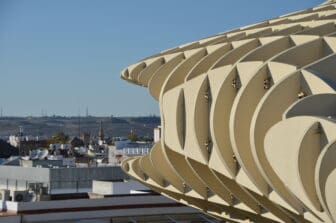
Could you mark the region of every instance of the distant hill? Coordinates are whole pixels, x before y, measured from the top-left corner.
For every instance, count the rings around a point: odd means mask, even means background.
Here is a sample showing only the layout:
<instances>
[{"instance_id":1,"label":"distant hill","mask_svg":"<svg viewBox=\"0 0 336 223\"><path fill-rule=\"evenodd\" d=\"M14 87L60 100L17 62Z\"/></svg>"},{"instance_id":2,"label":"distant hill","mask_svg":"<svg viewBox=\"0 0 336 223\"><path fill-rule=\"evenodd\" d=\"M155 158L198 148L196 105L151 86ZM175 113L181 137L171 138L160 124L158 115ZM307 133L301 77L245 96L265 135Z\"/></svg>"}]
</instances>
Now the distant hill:
<instances>
[{"instance_id":1,"label":"distant hill","mask_svg":"<svg viewBox=\"0 0 336 223\"><path fill-rule=\"evenodd\" d=\"M133 117L129 119L131 123L132 122L138 123L149 124L153 123L155 124L160 123L160 117L155 116L153 117Z\"/></svg>"},{"instance_id":2,"label":"distant hill","mask_svg":"<svg viewBox=\"0 0 336 223\"><path fill-rule=\"evenodd\" d=\"M103 123L104 132L107 137L126 136L130 133L131 130L139 136L152 136L154 128L160 125L160 117L155 116L137 117L80 117L82 118L74 117L67 117L56 116L52 117L6 117L0 118L0 135L1 137L17 134L21 125L26 135L41 136L45 136L49 137L54 135L57 131L62 131L70 136L77 136L79 132L87 132L94 136L98 135L100 121L104 122Z\"/></svg>"}]
</instances>

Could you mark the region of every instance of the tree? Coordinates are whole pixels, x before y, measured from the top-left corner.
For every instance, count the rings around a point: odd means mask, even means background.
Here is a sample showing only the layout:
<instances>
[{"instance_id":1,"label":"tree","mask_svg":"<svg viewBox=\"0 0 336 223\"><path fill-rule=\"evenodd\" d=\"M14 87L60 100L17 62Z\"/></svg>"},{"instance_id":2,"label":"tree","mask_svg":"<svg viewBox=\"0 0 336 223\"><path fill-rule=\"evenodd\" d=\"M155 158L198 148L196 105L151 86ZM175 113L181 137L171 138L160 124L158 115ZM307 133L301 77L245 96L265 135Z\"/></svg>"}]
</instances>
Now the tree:
<instances>
[{"instance_id":1,"label":"tree","mask_svg":"<svg viewBox=\"0 0 336 223\"><path fill-rule=\"evenodd\" d=\"M50 144L66 144L68 142L69 138L69 136L65 134L66 133L59 131L61 132L57 132L50 140Z\"/></svg>"},{"instance_id":2,"label":"tree","mask_svg":"<svg viewBox=\"0 0 336 223\"><path fill-rule=\"evenodd\" d=\"M137 134L136 134L132 131L131 131L128 136L128 140L129 139L133 142L137 141L138 137Z\"/></svg>"}]
</instances>

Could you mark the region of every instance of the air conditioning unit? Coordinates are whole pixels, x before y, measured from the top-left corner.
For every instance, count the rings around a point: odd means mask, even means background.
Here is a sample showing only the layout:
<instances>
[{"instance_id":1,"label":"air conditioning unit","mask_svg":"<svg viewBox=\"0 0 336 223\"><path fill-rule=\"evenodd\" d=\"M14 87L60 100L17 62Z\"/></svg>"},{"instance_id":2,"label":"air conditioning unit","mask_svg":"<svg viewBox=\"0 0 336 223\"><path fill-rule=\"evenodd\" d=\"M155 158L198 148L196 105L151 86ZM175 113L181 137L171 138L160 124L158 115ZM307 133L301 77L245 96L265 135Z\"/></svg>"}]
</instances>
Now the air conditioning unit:
<instances>
[{"instance_id":1,"label":"air conditioning unit","mask_svg":"<svg viewBox=\"0 0 336 223\"><path fill-rule=\"evenodd\" d=\"M1 189L0 192L0 201L9 201L10 199L10 191L5 189Z\"/></svg>"},{"instance_id":2,"label":"air conditioning unit","mask_svg":"<svg viewBox=\"0 0 336 223\"><path fill-rule=\"evenodd\" d=\"M12 201L17 202L28 202L30 199L29 192L27 191L11 191L11 193Z\"/></svg>"},{"instance_id":3,"label":"air conditioning unit","mask_svg":"<svg viewBox=\"0 0 336 223\"><path fill-rule=\"evenodd\" d=\"M43 183L29 183L28 186L29 190L36 191L40 190L38 189L42 187L43 187Z\"/></svg>"},{"instance_id":4,"label":"air conditioning unit","mask_svg":"<svg viewBox=\"0 0 336 223\"><path fill-rule=\"evenodd\" d=\"M44 195L48 194L48 187L44 186L44 184L42 183L29 183L29 191L32 192L33 192L38 195Z\"/></svg>"},{"instance_id":5,"label":"air conditioning unit","mask_svg":"<svg viewBox=\"0 0 336 223\"><path fill-rule=\"evenodd\" d=\"M38 201L38 198L35 192L31 191L29 191L28 196L30 198L28 198L30 202L34 202Z\"/></svg>"}]
</instances>

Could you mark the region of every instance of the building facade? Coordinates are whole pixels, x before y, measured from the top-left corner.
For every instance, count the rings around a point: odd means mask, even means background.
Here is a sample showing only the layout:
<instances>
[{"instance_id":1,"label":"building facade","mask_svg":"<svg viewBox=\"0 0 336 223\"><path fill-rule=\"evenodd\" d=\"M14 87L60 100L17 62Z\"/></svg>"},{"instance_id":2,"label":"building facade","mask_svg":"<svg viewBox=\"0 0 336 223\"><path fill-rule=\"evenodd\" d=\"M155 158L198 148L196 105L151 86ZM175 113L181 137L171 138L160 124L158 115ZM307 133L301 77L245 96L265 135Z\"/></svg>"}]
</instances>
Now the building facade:
<instances>
[{"instance_id":1,"label":"building facade","mask_svg":"<svg viewBox=\"0 0 336 223\"><path fill-rule=\"evenodd\" d=\"M0 169L0 190L21 191L25 191L29 189L29 185L33 183L40 183L47 188L47 192L51 195L55 194L84 193L91 192L92 188L92 180L115 180L128 179L128 176L118 167L96 167L76 168L58 167L60 166L50 167L45 167L11 166L2 165Z\"/></svg>"},{"instance_id":2,"label":"building facade","mask_svg":"<svg viewBox=\"0 0 336 223\"><path fill-rule=\"evenodd\" d=\"M313 8L278 17L267 21L226 32L170 49L145 59L124 69L121 74L122 78L129 82L142 86L148 87L150 94L160 103L162 133L161 139L146 156L130 158L123 163L123 169L134 178L156 191L180 202L197 208L206 213L230 222L336 222L336 216L336 76L336 1L331 0Z\"/></svg>"}]
</instances>

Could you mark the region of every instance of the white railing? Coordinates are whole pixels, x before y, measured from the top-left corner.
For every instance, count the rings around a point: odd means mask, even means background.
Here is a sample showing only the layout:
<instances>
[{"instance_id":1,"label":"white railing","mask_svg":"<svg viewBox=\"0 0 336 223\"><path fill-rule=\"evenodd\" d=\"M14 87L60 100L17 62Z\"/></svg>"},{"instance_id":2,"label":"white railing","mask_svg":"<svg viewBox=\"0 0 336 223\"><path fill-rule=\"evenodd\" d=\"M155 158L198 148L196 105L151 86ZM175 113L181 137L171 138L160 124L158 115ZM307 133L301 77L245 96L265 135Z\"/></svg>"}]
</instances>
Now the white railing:
<instances>
[{"instance_id":1,"label":"white railing","mask_svg":"<svg viewBox=\"0 0 336 223\"><path fill-rule=\"evenodd\" d=\"M132 156L145 155L149 153L151 149L152 148L145 147L143 148L123 148L123 155L126 156Z\"/></svg>"}]
</instances>

